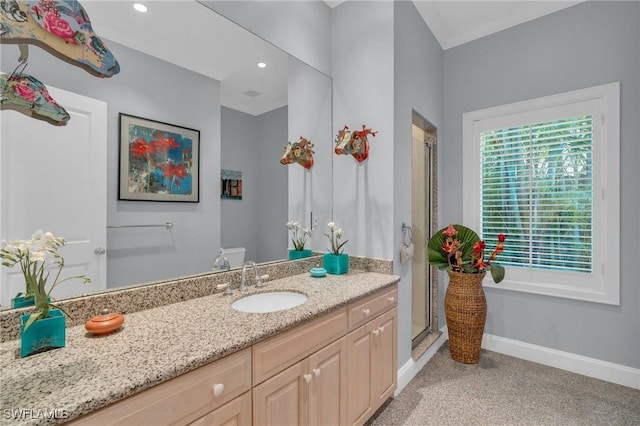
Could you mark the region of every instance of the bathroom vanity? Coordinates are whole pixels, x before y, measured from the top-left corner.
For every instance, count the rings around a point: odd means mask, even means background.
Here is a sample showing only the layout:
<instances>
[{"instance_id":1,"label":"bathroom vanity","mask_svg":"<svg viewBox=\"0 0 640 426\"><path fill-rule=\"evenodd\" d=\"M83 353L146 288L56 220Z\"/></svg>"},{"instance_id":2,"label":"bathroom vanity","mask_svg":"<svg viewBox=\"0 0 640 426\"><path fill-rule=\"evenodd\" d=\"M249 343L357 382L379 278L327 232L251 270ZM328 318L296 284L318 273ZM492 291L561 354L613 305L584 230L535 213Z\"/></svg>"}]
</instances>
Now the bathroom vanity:
<instances>
[{"instance_id":1,"label":"bathroom vanity","mask_svg":"<svg viewBox=\"0 0 640 426\"><path fill-rule=\"evenodd\" d=\"M305 273L267 282L263 290L251 287L248 292L235 291L233 296L213 295L128 314L123 330L103 337L89 337L80 326L67 328L67 347L21 359L13 355L20 342L6 342L1 345L2 377L2 411L20 408L59 410L57 419L2 418L10 424L50 424L68 421L80 425L123 424L192 424L196 425L227 424L363 424L396 389L397 363L397 276L369 272L351 271L345 275L314 278ZM309 297L306 303L284 311L256 314L235 311L230 304L241 297L261 291L298 291Z\"/></svg>"}]
</instances>

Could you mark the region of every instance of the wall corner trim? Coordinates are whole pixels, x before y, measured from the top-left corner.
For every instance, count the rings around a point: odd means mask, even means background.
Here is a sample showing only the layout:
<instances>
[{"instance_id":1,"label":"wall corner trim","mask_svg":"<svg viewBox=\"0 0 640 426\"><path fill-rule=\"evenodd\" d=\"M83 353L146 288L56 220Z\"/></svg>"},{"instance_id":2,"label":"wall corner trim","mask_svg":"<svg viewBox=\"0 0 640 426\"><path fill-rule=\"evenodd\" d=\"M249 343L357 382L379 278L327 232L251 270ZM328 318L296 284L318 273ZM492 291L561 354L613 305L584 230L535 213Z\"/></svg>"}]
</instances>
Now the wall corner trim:
<instances>
[{"instance_id":1,"label":"wall corner trim","mask_svg":"<svg viewBox=\"0 0 640 426\"><path fill-rule=\"evenodd\" d=\"M445 326L445 329L441 329L442 333L431 345L419 359L415 361L410 357L408 361L400 367L397 373L398 378L397 383L397 388L393 397L397 397L400 393L419 372L426 364L437 352L443 344L447 341L448 337Z\"/></svg>"}]
</instances>

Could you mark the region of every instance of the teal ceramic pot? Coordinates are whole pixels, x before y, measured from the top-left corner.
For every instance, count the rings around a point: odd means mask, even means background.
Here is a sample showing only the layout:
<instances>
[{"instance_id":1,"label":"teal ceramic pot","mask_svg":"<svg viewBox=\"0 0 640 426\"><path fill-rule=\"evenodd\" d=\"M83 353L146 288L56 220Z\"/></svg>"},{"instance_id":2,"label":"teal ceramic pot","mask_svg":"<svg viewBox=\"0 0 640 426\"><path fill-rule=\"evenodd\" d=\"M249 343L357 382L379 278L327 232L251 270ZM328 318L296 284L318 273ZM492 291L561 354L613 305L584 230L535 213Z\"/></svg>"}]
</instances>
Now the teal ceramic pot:
<instances>
[{"instance_id":1,"label":"teal ceramic pot","mask_svg":"<svg viewBox=\"0 0 640 426\"><path fill-rule=\"evenodd\" d=\"M344 253L337 255L330 253L325 253L323 256L323 266L327 273L335 275L343 274L348 272L349 268L349 255Z\"/></svg>"},{"instance_id":2,"label":"teal ceramic pot","mask_svg":"<svg viewBox=\"0 0 640 426\"><path fill-rule=\"evenodd\" d=\"M25 299L24 296L18 296L12 299L11 300L11 307L14 308L19 308L33 306L35 305L35 301L33 297L29 299ZM48 300L50 303L51 299L49 296Z\"/></svg>"},{"instance_id":3,"label":"teal ceramic pot","mask_svg":"<svg viewBox=\"0 0 640 426\"><path fill-rule=\"evenodd\" d=\"M21 333L21 351L20 356L24 357L38 352L56 348L61 348L65 346L65 319L64 315L60 309L50 309L47 318L34 321L25 333L24 326L31 314L22 315L20 331Z\"/></svg>"},{"instance_id":4,"label":"teal ceramic pot","mask_svg":"<svg viewBox=\"0 0 640 426\"><path fill-rule=\"evenodd\" d=\"M304 258L311 257L312 253L312 250L308 249L309 250L300 250L302 251L296 250L289 250L289 259L292 260Z\"/></svg>"},{"instance_id":5,"label":"teal ceramic pot","mask_svg":"<svg viewBox=\"0 0 640 426\"><path fill-rule=\"evenodd\" d=\"M24 296L18 296L12 299L11 300L11 307L14 308L20 308L30 306L34 306L35 302L33 297L27 300L25 300Z\"/></svg>"}]
</instances>

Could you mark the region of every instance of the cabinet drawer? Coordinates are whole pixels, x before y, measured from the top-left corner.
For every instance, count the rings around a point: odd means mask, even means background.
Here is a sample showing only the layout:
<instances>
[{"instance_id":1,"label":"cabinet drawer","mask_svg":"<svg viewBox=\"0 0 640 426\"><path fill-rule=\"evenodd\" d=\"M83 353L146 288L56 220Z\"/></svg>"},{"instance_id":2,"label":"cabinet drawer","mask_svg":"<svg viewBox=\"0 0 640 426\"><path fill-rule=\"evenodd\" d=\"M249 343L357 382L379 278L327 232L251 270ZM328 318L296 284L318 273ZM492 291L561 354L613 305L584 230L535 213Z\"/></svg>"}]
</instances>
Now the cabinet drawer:
<instances>
[{"instance_id":1,"label":"cabinet drawer","mask_svg":"<svg viewBox=\"0 0 640 426\"><path fill-rule=\"evenodd\" d=\"M199 418L217 408L251 388L251 348L238 352L182 375L80 418L74 424L83 425L121 425L144 424L162 425L185 424Z\"/></svg>"},{"instance_id":2,"label":"cabinet drawer","mask_svg":"<svg viewBox=\"0 0 640 426\"><path fill-rule=\"evenodd\" d=\"M253 346L253 385L255 386L263 381L296 362L308 356L312 353L345 335L347 331L347 308L343 307L331 313L268 339Z\"/></svg>"},{"instance_id":3,"label":"cabinet drawer","mask_svg":"<svg viewBox=\"0 0 640 426\"><path fill-rule=\"evenodd\" d=\"M251 391L246 393L234 399L190 424L188 426L247 426L252 424L252 406Z\"/></svg>"},{"instance_id":4,"label":"cabinet drawer","mask_svg":"<svg viewBox=\"0 0 640 426\"><path fill-rule=\"evenodd\" d=\"M349 323L349 331L353 330L356 328L373 319L382 313L397 306L397 285L395 285L390 289L381 290L353 304L349 305L348 321Z\"/></svg>"}]
</instances>

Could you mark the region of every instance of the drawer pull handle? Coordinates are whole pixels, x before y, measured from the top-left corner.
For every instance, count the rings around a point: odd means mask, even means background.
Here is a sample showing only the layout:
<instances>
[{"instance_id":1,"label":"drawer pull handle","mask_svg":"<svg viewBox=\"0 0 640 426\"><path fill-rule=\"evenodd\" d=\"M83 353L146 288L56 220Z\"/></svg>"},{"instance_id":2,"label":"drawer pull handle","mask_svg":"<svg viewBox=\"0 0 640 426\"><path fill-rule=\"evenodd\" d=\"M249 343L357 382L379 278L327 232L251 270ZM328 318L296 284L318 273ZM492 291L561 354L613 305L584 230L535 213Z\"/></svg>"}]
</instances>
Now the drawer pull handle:
<instances>
[{"instance_id":1,"label":"drawer pull handle","mask_svg":"<svg viewBox=\"0 0 640 426\"><path fill-rule=\"evenodd\" d=\"M321 374L321 369L319 368L317 368L313 370L315 377L319 377Z\"/></svg>"},{"instance_id":2,"label":"drawer pull handle","mask_svg":"<svg viewBox=\"0 0 640 426\"><path fill-rule=\"evenodd\" d=\"M223 394L224 390L224 384L220 383L213 385L213 392L214 396L219 396Z\"/></svg>"},{"instance_id":3,"label":"drawer pull handle","mask_svg":"<svg viewBox=\"0 0 640 426\"><path fill-rule=\"evenodd\" d=\"M379 328L374 330L373 331L374 336L378 336L380 334L380 330Z\"/></svg>"},{"instance_id":4,"label":"drawer pull handle","mask_svg":"<svg viewBox=\"0 0 640 426\"><path fill-rule=\"evenodd\" d=\"M382 326L380 327L379 328L380 332L383 333L384 331L384 327Z\"/></svg>"},{"instance_id":5,"label":"drawer pull handle","mask_svg":"<svg viewBox=\"0 0 640 426\"><path fill-rule=\"evenodd\" d=\"M363 312L363 313L365 317L369 316L370 312L370 309L366 308L368 309L364 309Z\"/></svg>"},{"instance_id":6,"label":"drawer pull handle","mask_svg":"<svg viewBox=\"0 0 640 426\"><path fill-rule=\"evenodd\" d=\"M391 297L388 297L388 301L391 303L393 303L395 299L392 295Z\"/></svg>"},{"instance_id":7,"label":"drawer pull handle","mask_svg":"<svg viewBox=\"0 0 640 426\"><path fill-rule=\"evenodd\" d=\"M311 383L312 379L313 376L310 374L305 374L303 377L307 384Z\"/></svg>"}]
</instances>

